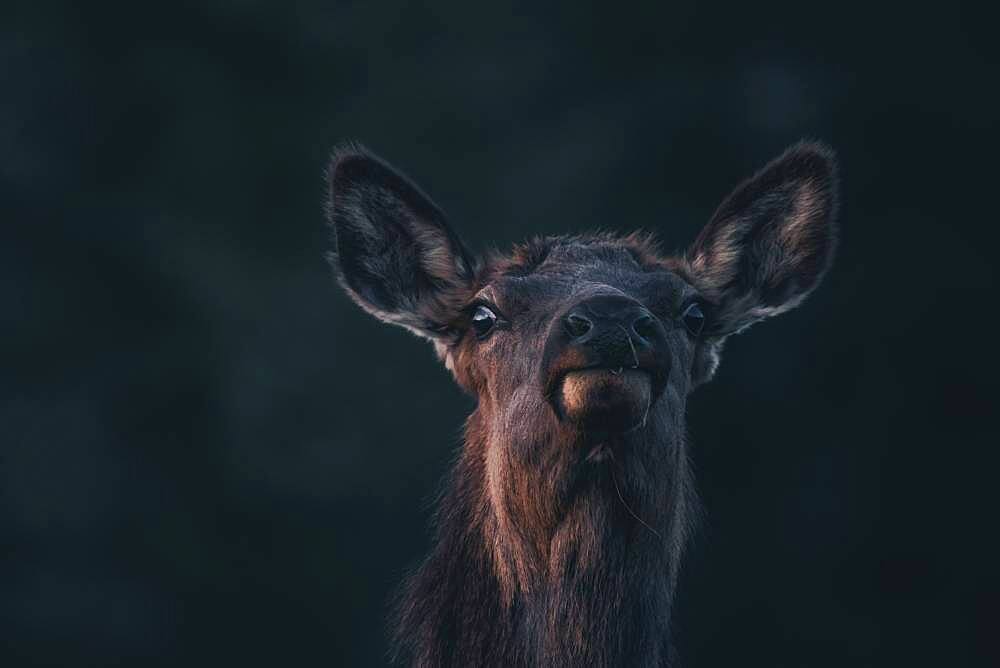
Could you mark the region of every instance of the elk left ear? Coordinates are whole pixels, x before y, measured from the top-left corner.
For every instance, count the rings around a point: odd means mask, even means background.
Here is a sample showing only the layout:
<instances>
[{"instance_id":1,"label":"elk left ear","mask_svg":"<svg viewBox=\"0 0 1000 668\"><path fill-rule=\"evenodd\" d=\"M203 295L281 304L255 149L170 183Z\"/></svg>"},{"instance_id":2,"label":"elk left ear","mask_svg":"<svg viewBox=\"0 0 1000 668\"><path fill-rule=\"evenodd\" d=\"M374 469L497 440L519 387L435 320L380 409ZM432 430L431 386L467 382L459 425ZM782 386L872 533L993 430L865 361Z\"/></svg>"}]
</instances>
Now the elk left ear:
<instances>
[{"instance_id":1,"label":"elk left ear","mask_svg":"<svg viewBox=\"0 0 1000 668\"><path fill-rule=\"evenodd\" d=\"M474 265L470 255L446 222L443 212L415 185L385 162L359 146L347 145L335 150L329 173L330 193L327 211L336 246L329 258L343 287L359 306L381 320L403 326L420 335L438 341L443 341L455 334L452 325L461 312L474 278Z\"/></svg>"},{"instance_id":2,"label":"elk left ear","mask_svg":"<svg viewBox=\"0 0 1000 668\"><path fill-rule=\"evenodd\" d=\"M803 142L792 147L734 190L723 202L678 265L711 304L708 322L702 335L693 375L695 384L707 381L714 373L725 338L763 319L793 309L817 286L831 263L836 243L837 176L833 151L821 143Z\"/></svg>"},{"instance_id":3,"label":"elk left ear","mask_svg":"<svg viewBox=\"0 0 1000 668\"><path fill-rule=\"evenodd\" d=\"M836 168L832 150L820 143L804 142L792 147L734 190L723 202L686 254L686 265L694 280L714 305L715 311L706 335L723 336L737 332L762 319L782 313L798 305L819 283L831 262L836 242Z\"/></svg>"}]
</instances>

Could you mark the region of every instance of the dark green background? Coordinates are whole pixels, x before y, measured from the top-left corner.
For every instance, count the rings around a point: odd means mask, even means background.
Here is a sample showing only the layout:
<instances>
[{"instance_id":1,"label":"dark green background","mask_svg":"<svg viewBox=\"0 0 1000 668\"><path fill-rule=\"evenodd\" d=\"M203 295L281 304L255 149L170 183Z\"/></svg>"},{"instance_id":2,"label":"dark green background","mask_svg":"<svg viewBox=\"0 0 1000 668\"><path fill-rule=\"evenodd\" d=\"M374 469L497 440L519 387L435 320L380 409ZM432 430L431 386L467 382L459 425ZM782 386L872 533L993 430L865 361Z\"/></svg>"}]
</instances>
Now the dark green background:
<instances>
[{"instance_id":1,"label":"dark green background","mask_svg":"<svg viewBox=\"0 0 1000 668\"><path fill-rule=\"evenodd\" d=\"M363 315L336 289L324 260L323 171L334 143L360 139L414 176L445 208L473 249L503 246L533 234L643 227L658 231L667 249L682 249L736 182L802 136L824 139L839 151L843 182L843 241L834 270L806 306L731 341L716 380L691 398L690 428L706 518L683 574L676 633L687 666L997 665L1000 596L995 553L997 453L995 355L998 77L994 19L968 6L790 3L522 4L330 2L5 3L0 19L0 661L4 665L376 665L384 661L383 621L386 597L427 547L428 503L451 458L471 400L461 395L424 342Z\"/></svg>"}]
</instances>

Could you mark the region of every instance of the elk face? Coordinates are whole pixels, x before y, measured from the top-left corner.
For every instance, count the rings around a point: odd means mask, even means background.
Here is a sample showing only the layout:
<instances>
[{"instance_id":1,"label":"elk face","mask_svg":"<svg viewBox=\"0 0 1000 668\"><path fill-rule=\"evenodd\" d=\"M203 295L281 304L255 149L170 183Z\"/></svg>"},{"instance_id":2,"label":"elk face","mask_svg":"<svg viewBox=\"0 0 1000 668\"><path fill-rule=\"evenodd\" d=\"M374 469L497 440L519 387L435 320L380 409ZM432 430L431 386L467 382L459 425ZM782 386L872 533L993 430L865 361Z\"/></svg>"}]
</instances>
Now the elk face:
<instances>
[{"instance_id":1,"label":"elk face","mask_svg":"<svg viewBox=\"0 0 1000 668\"><path fill-rule=\"evenodd\" d=\"M540 239L516 248L511 255L475 260L448 225L441 211L407 179L364 149L349 147L336 152L332 166L329 214L338 247L331 260L346 291L365 311L429 339L460 384L478 397L473 437L481 441L495 496L566 498L582 470L611 458L622 462L633 486L653 488L672 456L663 443L680 443L684 429L684 407L690 390L714 374L724 339L755 322L795 306L817 285L830 261L834 245L835 173L830 151L819 145L800 143L734 190L683 257L661 257L647 237L599 235ZM525 500L523 513L535 512Z\"/></svg>"},{"instance_id":2,"label":"elk face","mask_svg":"<svg viewBox=\"0 0 1000 668\"><path fill-rule=\"evenodd\" d=\"M690 387L690 369L702 323L697 291L667 267L644 239L591 236L537 240L516 249L512 257L493 262L487 269L472 300L474 332L446 353L454 356L453 366L471 381L493 422L501 423L512 448L529 441L552 443L559 454L589 462L601 462L614 448L623 450L655 422L663 422L667 403L683 401Z\"/></svg>"}]
</instances>

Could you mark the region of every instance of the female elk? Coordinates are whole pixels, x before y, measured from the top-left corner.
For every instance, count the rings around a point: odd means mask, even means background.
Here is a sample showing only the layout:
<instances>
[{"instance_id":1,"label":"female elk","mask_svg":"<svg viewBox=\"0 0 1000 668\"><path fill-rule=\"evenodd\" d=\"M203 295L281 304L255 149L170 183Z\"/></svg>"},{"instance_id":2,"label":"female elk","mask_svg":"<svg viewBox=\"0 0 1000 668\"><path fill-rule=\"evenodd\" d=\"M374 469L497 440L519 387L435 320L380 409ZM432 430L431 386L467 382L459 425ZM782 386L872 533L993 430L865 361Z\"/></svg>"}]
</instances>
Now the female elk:
<instances>
[{"instance_id":1,"label":"female elk","mask_svg":"<svg viewBox=\"0 0 1000 668\"><path fill-rule=\"evenodd\" d=\"M751 324L794 307L816 287L830 263L835 243L836 176L831 150L814 142L791 148L730 194L684 256L662 257L647 236L588 235L539 239L517 247L507 256L475 259L448 225L441 210L404 176L365 150L351 145L336 151L330 173L329 215L337 246L331 259L344 289L365 311L429 339L460 385L477 398L477 407L466 423L465 443L436 513L436 546L407 584L398 606L397 658L420 666L523 665L670 665L670 603L695 502L685 444L685 404L690 391L713 376L725 340Z\"/></svg>"}]
</instances>

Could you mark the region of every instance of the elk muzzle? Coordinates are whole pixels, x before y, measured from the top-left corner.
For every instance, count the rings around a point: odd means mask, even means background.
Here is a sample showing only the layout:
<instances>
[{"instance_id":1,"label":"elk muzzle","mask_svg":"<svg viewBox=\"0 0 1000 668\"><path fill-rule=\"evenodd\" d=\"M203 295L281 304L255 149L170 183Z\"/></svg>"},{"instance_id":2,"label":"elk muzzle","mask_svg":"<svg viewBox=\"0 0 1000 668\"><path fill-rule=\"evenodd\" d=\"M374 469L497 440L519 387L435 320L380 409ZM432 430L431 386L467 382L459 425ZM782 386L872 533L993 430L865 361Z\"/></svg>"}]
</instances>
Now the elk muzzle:
<instances>
[{"instance_id":1,"label":"elk muzzle","mask_svg":"<svg viewBox=\"0 0 1000 668\"><path fill-rule=\"evenodd\" d=\"M543 363L547 395L559 418L579 424L588 430L606 433L628 431L643 422L652 404L664 390L670 366L665 330L659 320L640 303L624 295L592 297L577 303L556 319L550 331Z\"/></svg>"}]
</instances>

